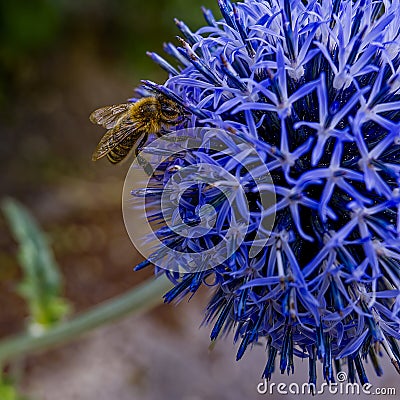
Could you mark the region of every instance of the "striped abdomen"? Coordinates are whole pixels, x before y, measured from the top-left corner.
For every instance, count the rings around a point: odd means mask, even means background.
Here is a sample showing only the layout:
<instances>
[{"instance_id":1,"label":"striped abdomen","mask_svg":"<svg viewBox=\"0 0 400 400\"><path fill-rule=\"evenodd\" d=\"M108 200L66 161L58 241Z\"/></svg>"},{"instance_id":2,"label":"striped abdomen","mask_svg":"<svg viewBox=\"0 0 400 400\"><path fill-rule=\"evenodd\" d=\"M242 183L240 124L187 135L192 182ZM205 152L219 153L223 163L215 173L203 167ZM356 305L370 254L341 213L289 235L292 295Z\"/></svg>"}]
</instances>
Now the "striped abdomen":
<instances>
[{"instance_id":1,"label":"striped abdomen","mask_svg":"<svg viewBox=\"0 0 400 400\"><path fill-rule=\"evenodd\" d=\"M116 164L123 160L129 153L132 149L137 139L133 134L125 139L111 150L107 155L108 160L112 163Z\"/></svg>"}]
</instances>

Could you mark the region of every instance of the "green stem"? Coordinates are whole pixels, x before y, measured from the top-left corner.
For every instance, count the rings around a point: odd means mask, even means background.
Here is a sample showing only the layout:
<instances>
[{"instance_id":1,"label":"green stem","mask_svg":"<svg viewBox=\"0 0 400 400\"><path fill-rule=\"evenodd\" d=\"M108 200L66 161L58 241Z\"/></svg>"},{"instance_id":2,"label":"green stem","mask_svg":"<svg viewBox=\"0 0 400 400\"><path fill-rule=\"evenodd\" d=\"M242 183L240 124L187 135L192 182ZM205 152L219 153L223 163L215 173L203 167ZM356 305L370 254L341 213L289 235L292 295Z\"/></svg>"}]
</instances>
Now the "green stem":
<instances>
[{"instance_id":1,"label":"green stem","mask_svg":"<svg viewBox=\"0 0 400 400\"><path fill-rule=\"evenodd\" d=\"M156 279L151 279L136 287L126 293L97 305L88 311L71 320L59 324L37 336L30 334L21 334L5 339L0 342L0 364L6 361L22 355L26 355L32 352L52 347L70 340L82 334L100 326L114 321L131 313L138 313L148 310L161 303L163 294L173 286L164 275Z\"/></svg>"}]
</instances>

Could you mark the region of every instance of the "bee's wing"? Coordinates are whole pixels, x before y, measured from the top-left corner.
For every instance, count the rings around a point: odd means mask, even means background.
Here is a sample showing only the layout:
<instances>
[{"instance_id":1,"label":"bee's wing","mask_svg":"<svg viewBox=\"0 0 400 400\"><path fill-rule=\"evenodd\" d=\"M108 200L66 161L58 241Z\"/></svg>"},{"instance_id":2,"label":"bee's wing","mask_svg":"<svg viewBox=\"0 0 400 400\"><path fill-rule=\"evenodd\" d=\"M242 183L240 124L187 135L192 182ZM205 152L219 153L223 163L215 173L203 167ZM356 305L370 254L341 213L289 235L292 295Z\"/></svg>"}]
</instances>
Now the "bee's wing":
<instances>
[{"instance_id":1,"label":"bee's wing","mask_svg":"<svg viewBox=\"0 0 400 400\"><path fill-rule=\"evenodd\" d=\"M100 141L92 156L92 160L95 161L103 157L125 139L131 135L135 135L139 137L144 131L145 124L140 122L133 122L129 120L128 122L123 122L119 125L107 131Z\"/></svg>"},{"instance_id":2,"label":"bee's wing","mask_svg":"<svg viewBox=\"0 0 400 400\"><path fill-rule=\"evenodd\" d=\"M126 112L132 104L130 103L125 103L123 104L113 105L100 108L94 111L89 117L91 122L95 124L101 125L107 129L110 129L115 127L119 119L121 118L122 114Z\"/></svg>"}]
</instances>

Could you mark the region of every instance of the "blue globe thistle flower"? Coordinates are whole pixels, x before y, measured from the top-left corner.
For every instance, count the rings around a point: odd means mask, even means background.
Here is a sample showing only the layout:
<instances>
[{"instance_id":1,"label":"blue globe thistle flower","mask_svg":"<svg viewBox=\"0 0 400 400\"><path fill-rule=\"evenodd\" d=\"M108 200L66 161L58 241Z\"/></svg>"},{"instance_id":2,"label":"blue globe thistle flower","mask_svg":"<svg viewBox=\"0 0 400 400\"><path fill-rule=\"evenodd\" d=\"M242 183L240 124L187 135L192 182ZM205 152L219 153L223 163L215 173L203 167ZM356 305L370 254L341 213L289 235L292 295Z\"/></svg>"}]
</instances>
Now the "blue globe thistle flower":
<instances>
[{"instance_id":1,"label":"blue globe thistle flower","mask_svg":"<svg viewBox=\"0 0 400 400\"><path fill-rule=\"evenodd\" d=\"M194 293L203 284L214 287L215 292L207 308L206 322L213 323L211 340L233 330L238 345L237 360L241 358L248 347L260 341L266 341L268 355L263 375L269 380L275 369L292 374L295 356L309 359L309 383L316 383L316 361L322 361L324 380L334 381L334 371L346 370L350 381L368 382L363 361L370 359L378 377L383 374L378 358L386 352L396 369L400 372L400 248L400 91L400 2L373 0L249 0L233 4L226 0L218 0L223 20L216 20L209 10L203 10L207 25L193 33L182 21L175 21L182 34L178 48L169 42L164 50L177 61L175 67L155 53L148 53L170 76L163 86L144 80L144 89L163 94L183 106L190 116L185 128L210 127L227 131L256 150L270 174L276 195L276 207L264 208L260 202L260 194L271 189L271 183L256 182L260 174L238 143L226 143L231 157L207 150L207 137L197 151L169 159L160 165L148 188L133 194L145 196L156 209L149 218L161 222L157 235L167 247L190 255L211 247L235 222L218 190L197 182L183 188L178 210L185 224L196 226L200 220L199 207L211 203L216 211L213 228L201 237L182 238L176 231L163 224L160 199L166 184L180 168L199 163L216 165L238 178L249 209L250 221L239 246L218 265L187 273L156 268L157 273L166 273L176 286L164 296L170 302ZM276 213L275 221L262 251L252 258L249 250L262 218ZM139 269L156 262L161 253L155 252Z\"/></svg>"}]
</instances>

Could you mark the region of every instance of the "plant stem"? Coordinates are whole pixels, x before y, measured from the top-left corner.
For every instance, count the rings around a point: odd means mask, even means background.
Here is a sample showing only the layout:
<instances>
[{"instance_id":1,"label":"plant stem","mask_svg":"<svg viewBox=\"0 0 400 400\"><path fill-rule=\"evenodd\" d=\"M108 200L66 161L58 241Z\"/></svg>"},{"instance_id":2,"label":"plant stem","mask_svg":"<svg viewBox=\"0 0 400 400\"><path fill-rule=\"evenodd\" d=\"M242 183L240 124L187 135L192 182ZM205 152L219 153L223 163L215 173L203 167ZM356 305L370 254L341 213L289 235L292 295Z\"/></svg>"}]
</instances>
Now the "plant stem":
<instances>
[{"instance_id":1,"label":"plant stem","mask_svg":"<svg viewBox=\"0 0 400 400\"><path fill-rule=\"evenodd\" d=\"M0 364L6 361L22 355L27 355L35 351L46 349L73 339L82 334L100 326L114 321L131 313L139 313L148 310L161 303L163 294L173 286L164 275L156 279L150 279L134 288L126 293L106 301L96 306L71 320L63 322L45 331L43 334L35 336L27 333L18 335L5 339L0 342Z\"/></svg>"}]
</instances>

